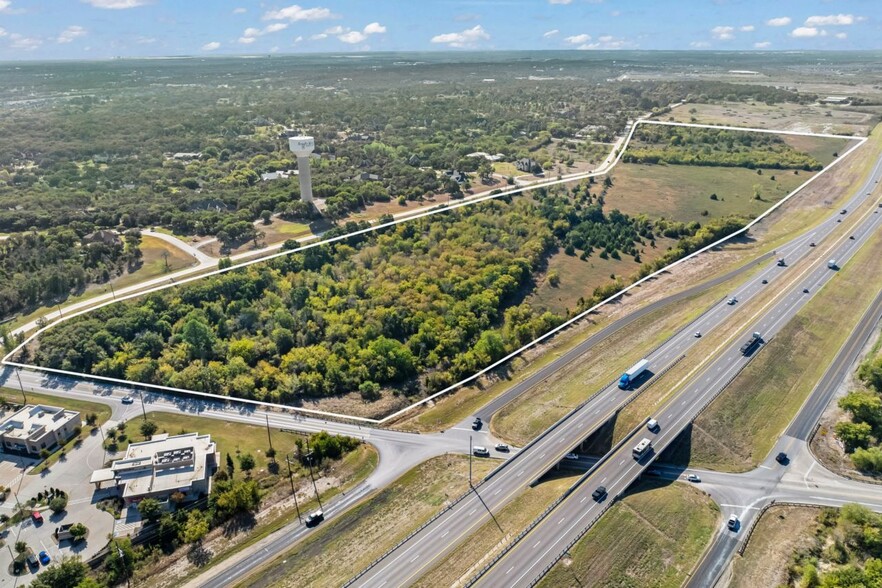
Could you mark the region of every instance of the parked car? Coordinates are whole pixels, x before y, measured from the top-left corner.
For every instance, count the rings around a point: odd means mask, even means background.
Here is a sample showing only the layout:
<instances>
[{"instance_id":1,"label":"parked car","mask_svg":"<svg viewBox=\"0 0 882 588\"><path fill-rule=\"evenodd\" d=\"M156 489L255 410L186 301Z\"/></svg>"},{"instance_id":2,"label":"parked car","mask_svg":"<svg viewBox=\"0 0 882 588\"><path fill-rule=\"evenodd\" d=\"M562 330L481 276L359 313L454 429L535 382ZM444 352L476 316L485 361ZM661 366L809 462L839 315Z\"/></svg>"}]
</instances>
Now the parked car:
<instances>
[{"instance_id":1,"label":"parked car","mask_svg":"<svg viewBox=\"0 0 882 588\"><path fill-rule=\"evenodd\" d=\"M121 399L122 404L132 404L134 403L134 399L132 396L128 395Z\"/></svg>"},{"instance_id":2,"label":"parked car","mask_svg":"<svg viewBox=\"0 0 882 588\"><path fill-rule=\"evenodd\" d=\"M31 569L34 569L39 568L39 563L36 557L33 553L32 553L27 556L26 561L28 565Z\"/></svg>"},{"instance_id":3,"label":"parked car","mask_svg":"<svg viewBox=\"0 0 882 588\"><path fill-rule=\"evenodd\" d=\"M694 474L690 474L687 476L687 480L694 483L700 483L701 481L700 477L698 475Z\"/></svg>"},{"instance_id":4,"label":"parked car","mask_svg":"<svg viewBox=\"0 0 882 588\"><path fill-rule=\"evenodd\" d=\"M495 446L496 451L506 453L510 451L510 447L506 444L500 443Z\"/></svg>"},{"instance_id":5,"label":"parked car","mask_svg":"<svg viewBox=\"0 0 882 588\"><path fill-rule=\"evenodd\" d=\"M594 490L592 494L592 499L599 503L607 494L607 490L604 486L600 486Z\"/></svg>"},{"instance_id":6,"label":"parked car","mask_svg":"<svg viewBox=\"0 0 882 588\"><path fill-rule=\"evenodd\" d=\"M39 562L44 566L48 565L50 563L51 559L47 552L45 551L40 551L39 554Z\"/></svg>"},{"instance_id":7,"label":"parked car","mask_svg":"<svg viewBox=\"0 0 882 588\"><path fill-rule=\"evenodd\" d=\"M305 522L306 527L311 527L315 526L323 520L324 520L324 515L322 510L317 510L307 515Z\"/></svg>"},{"instance_id":8,"label":"parked car","mask_svg":"<svg viewBox=\"0 0 882 588\"><path fill-rule=\"evenodd\" d=\"M565 459L572 460L577 460L579 459L579 455L575 453L569 453L565 455Z\"/></svg>"},{"instance_id":9,"label":"parked car","mask_svg":"<svg viewBox=\"0 0 882 588\"><path fill-rule=\"evenodd\" d=\"M41 525L44 521L42 514L38 511L32 511L31 516L31 517L33 521L36 525Z\"/></svg>"}]
</instances>

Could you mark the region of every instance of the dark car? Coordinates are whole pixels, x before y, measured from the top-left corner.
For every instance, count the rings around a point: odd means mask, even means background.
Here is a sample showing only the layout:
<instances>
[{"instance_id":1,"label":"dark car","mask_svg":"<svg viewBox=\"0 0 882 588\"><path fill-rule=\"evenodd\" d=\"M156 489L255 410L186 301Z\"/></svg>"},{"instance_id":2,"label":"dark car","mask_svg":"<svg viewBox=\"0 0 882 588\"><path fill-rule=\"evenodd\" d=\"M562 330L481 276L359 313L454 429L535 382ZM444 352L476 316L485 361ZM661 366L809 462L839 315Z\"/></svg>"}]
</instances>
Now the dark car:
<instances>
[{"instance_id":1,"label":"dark car","mask_svg":"<svg viewBox=\"0 0 882 588\"><path fill-rule=\"evenodd\" d=\"M599 503L607 494L607 489L603 486L598 486L592 494L592 499Z\"/></svg>"},{"instance_id":2,"label":"dark car","mask_svg":"<svg viewBox=\"0 0 882 588\"><path fill-rule=\"evenodd\" d=\"M764 284L768 284L768 280L767 279L763 279L761 283Z\"/></svg>"},{"instance_id":3,"label":"dark car","mask_svg":"<svg viewBox=\"0 0 882 588\"><path fill-rule=\"evenodd\" d=\"M803 293L809 293L809 289L808 288L804 288L803 291Z\"/></svg>"},{"instance_id":4,"label":"dark car","mask_svg":"<svg viewBox=\"0 0 882 588\"><path fill-rule=\"evenodd\" d=\"M39 567L39 563L36 556L32 553L27 556L26 561L29 567L33 569L37 568Z\"/></svg>"},{"instance_id":5,"label":"dark car","mask_svg":"<svg viewBox=\"0 0 882 588\"><path fill-rule=\"evenodd\" d=\"M845 215L847 213L847 209L842 209L840 212L841 215Z\"/></svg>"},{"instance_id":6,"label":"dark car","mask_svg":"<svg viewBox=\"0 0 882 588\"><path fill-rule=\"evenodd\" d=\"M775 459L780 464L785 465L788 463L789 459L786 453L785 452L781 452L779 453L778 453Z\"/></svg>"},{"instance_id":7,"label":"dark car","mask_svg":"<svg viewBox=\"0 0 882 588\"><path fill-rule=\"evenodd\" d=\"M305 523L306 527L314 527L324 519L323 511L317 510L307 515Z\"/></svg>"},{"instance_id":8,"label":"dark car","mask_svg":"<svg viewBox=\"0 0 882 588\"><path fill-rule=\"evenodd\" d=\"M480 417L476 417L473 422L472 425L473 430L480 430L482 427L482 421Z\"/></svg>"}]
</instances>

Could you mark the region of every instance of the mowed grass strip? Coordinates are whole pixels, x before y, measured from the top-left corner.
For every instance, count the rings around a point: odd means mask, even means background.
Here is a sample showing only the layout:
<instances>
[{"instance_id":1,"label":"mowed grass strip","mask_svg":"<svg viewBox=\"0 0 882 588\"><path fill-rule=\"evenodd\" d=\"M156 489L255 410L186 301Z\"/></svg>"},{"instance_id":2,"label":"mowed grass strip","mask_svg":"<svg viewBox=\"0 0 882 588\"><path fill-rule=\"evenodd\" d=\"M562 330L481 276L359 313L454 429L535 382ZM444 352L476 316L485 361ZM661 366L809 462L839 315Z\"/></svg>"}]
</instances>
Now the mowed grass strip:
<instances>
[{"instance_id":1,"label":"mowed grass strip","mask_svg":"<svg viewBox=\"0 0 882 588\"><path fill-rule=\"evenodd\" d=\"M69 397L60 397L38 393L26 390L25 393L28 404L40 404L59 407L79 412L84 424L88 414L93 413L97 415L97 423L102 424L110 418L112 412L110 406L100 403L87 401ZM25 402L20 389L1 387L0 392L0 398L11 405L20 406Z\"/></svg>"},{"instance_id":2,"label":"mowed grass strip","mask_svg":"<svg viewBox=\"0 0 882 588\"><path fill-rule=\"evenodd\" d=\"M448 455L428 460L405 474L392 484L350 510L340 517L322 524L315 532L242 582L240 586L328 587L341 585L417 528L468 488L468 457ZM473 476L478 480L499 464L496 460L478 459L473 462Z\"/></svg>"},{"instance_id":3,"label":"mowed grass strip","mask_svg":"<svg viewBox=\"0 0 882 588\"><path fill-rule=\"evenodd\" d=\"M670 460L692 466L731 471L744 471L756 467L767 455L825 371L882 285L882 235L876 234L806 305L760 352L731 384L693 424L691 438L681 439L671 451Z\"/></svg>"},{"instance_id":4,"label":"mowed grass strip","mask_svg":"<svg viewBox=\"0 0 882 588\"><path fill-rule=\"evenodd\" d=\"M579 478L579 474L568 472L558 476L549 477L534 487L529 488L498 512L494 512L494 519L477 528L468 538L446 557L437 564L413 586L420 588L432 588L440 586L450 586L464 583L495 556Z\"/></svg>"},{"instance_id":5,"label":"mowed grass strip","mask_svg":"<svg viewBox=\"0 0 882 588\"><path fill-rule=\"evenodd\" d=\"M764 512L753 532L743 556L734 558L731 568L732 572L729 588L753 588L761 586L790 586L788 567L792 565L794 553L813 548L817 542L816 534L820 527L818 520L821 510L809 507L775 506Z\"/></svg>"},{"instance_id":6,"label":"mowed grass strip","mask_svg":"<svg viewBox=\"0 0 882 588\"><path fill-rule=\"evenodd\" d=\"M515 445L523 446L625 370L717 301L732 288L732 284L723 284L674 306L665 306L641 318L592 347L579 361L571 364L507 405L492 418L491 427L495 435ZM628 393L622 392L623 399Z\"/></svg>"},{"instance_id":7,"label":"mowed grass strip","mask_svg":"<svg viewBox=\"0 0 882 588\"><path fill-rule=\"evenodd\" d=\"M679 587L698 562L720 521L718 508L709 497L694 487L655 480L638 483L621 501L614 505L570 551L568 556L555 565L538 585L543 588L555 588L565 586L620 587L648 588Z\"/></svg>"}]
</instances>

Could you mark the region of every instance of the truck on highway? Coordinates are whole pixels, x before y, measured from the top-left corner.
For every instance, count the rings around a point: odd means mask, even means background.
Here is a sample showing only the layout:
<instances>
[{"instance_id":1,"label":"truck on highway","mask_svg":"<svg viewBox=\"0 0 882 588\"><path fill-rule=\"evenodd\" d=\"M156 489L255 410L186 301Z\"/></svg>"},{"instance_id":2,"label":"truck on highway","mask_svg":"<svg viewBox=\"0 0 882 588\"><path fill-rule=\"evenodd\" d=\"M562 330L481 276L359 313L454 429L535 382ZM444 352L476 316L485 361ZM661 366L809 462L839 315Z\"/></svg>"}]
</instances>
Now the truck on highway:
<instances>
[{"instance_id":1,"label":"truck on highway","mask_svg":"<svg viewBox=\"0 0 882 588\"><path fill-rule=\"evenodd\" d=\"M762 340L761 334L758 332L754 332L752 336L740 349L741 355L748 355Z\"/></svg>"},{"instance_id":2,"label":"truck on highway","mask_svg":"<svg viewBox=\"0 0 882 588\"><path fill-rule=\"evenodd\" d=\"M777 261L777 265L782 267L786 266L786 262L784 258L779 258Z\"/></svg>"},{"instance_id":3,"label":"truck on highway","mask_svg":"<svg viewBox=\"0 0 882 588\"><path fill-rule=\"evenodd\" d=\"M651 440L648 438L644 438L633 448L632 453L633 457L638 460L642 459L648 452L652 446Z\"/></svg>"},{"instance_id":4,"label":"truck on highway","mask_svg":"<svg viewBox=\"0 0 882 588\"><path fill-rule=\"evenodd\" d=\"M620 378L618 385L619 388L624 390L629 388L633 382L637 378L648 369L649 363L647 359L642 359L625 372Z\"/></svg>"},{"instance_id":5,"label":"truck on highway","mask_svg":"<svg viewBox=\"0 0 882 588\"><path fill-rule=\"evenodd\" d=\"M830 269L835 269L837 268L836 261L835 259L830 259L827 264L827 267Z\"/></svg>"}]
</instances>

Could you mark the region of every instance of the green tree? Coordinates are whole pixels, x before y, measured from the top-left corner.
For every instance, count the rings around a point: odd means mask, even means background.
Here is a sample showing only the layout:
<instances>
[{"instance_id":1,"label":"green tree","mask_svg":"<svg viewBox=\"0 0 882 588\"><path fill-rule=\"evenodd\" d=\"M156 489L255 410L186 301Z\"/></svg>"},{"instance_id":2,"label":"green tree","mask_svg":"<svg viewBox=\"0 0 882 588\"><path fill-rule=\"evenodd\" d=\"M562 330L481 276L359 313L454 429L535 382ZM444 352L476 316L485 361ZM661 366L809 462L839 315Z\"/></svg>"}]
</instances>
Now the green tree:
<instances>
[{"instance_id":1,"label":"green tree","mask_svg":"<svg viewBox=\"0 0 882 588\"><path fill-rule=\"evenodd\" d=\"M850 456L854 464L858 469L870 472L882 472L882 448L876 446L865 449L859 447Z\"/></svg>"},{"instance_id":2,"label":"green tree","mask_svg":"<svg viewBox=\"0 0 882 588\"><path fill-rule=\"evenodd\" d=\"M214 502L220 514L228 518L240 512L247 512L255 510L259 507L260 499L260 494L256 481L252 480L234 480L222 489L218 489Z\"/></svg>"},{"instance_id":3,"label":"green tree","mask_svg":"<svg viewBox=\"0 0 882 588\"><path fill-rule=\"evenodd\" d=\"M70 527L69 531L72 536L74 541L78 541L86 536L88 532L87 528L84 524L80 523L75 523Z\"/></svg>"},{"instance_id":4,"label":"green tree","mask_svg":"<svg viewBox=\"0 0 882 588\"><path fill-rule=\"evenodd\" d=\"M160 502L153 498L145 498L139 502L137 508L142 518L152 523L158 521L163 514L164 510Z\"/></svg>"},{"instance_id":5,"label":"green tree","mask_svg":"<svg viewBox=\"0 0 882 588\"><path fill-rule=\"evenodd\" d=\"M875 394L861 391L852 391L838 401L839 407L851 414L853 419L857 423L867 423L875 427L882 423L882 399Z\"/></svg>"},{"instance_id":6,"label":"green tree","mask_svg":"<svg viewBox=\"0 0 882 588\"><path fill-rule=\"evenodd\" d=\"M872 430L871 426L866 423L841 422L836 424L835 429L836 436L841 440L845 447L846 452L850 453L854 452L857 448L866 448L871 440Z\"/></svg>"},{"instance_id":7,"label":"green tree","mask_svg":"<svg viewBox=\"0 0 882 588\"><path fill-rule=\"evenodd\" d=\"M67 496L56 496L49 501L49 507L52 512L57 514L65 511L68 501Z\"/></svg>"},{"instance_id":8,"label":"green tree","mask_svg":"<svg viewBox=\"0 0 882 588\"><path fill-rule=\"evenodd\" d=\"M239 466L242 471L247 473L251 471L255 466L255 460L253 456L249 453L245 453L238 456Z\"/></svg>"},{"instance_id":9,"label":"green tree","mask_svg":"<svg viewBox=\"0 0 882 588\"><path fill-rule=\"evenodd\" d=\"M232 477L235 470L235 466L234 462L230 453L226 453L226 469L229 476Z\"/></svg>"},{"instance_id":10,"label":"green tree","mask_svg":"<svg viewBox=\"0 0 882 588\"><path fill-rule=\"evenodd\" d=\"M143 437L149 439L157 431L158 427L153 421L147 420L143 420L140 425L140 432Z\"/></svg>"},{"instance_id":11,"label":"green tree","mask_svg":"<svg viewBox=\"0 0 882 588\"><path fill-rule=\"evenodd\" d=\"M128 579L132 578L135 568L136 556L129 538L125 537L113 539L108 546L108 555L106 559L107 565L108 579L111 585L115 585Z\"/></svg>"},{"instance_id":12,"label":"green tree","mask_svg":"<svg viewBox=\"0 0 882 588\"><path fill-rule=\"evenodd\" d=\"M40 573L30 584L31 588L80 588L84 585L82 583L87 577L89 567L78 557L65 558L59 562L44 568Z\"/></svg>"},{"instance_id":13,"label":"green tree","mask_svg":"<svg viewBox=\"0 0 882 588\"><path fill-rule=\"evenodd\" d=\"M209 531L209 521L203 512L194 508L189 513L182 534L182 540L186 543L195 543L201 540Z\"/></svg>"},{"instance_id":14,"label":"green tree","mask_svg":"<svg viewBox=\"0 0 882 588\"><path fill-rule=\"evenodd\" d=\"M15 542L14 549L19 556L23 555L28 552L29 548L26 542L20 540Z\"/></svg>"},{"instance_id":15,"label":"green tree","mask_svg":"<svg viewBox=\"0 0 882 588\"><path fill-rule=\"evenodd\" d=\"M216 336L211 328L195 318L192 318L186 322L182 330L182 339L193 349L193 356L203 359L210 357L216 341Z\"/></svg>"}]
</instances>

